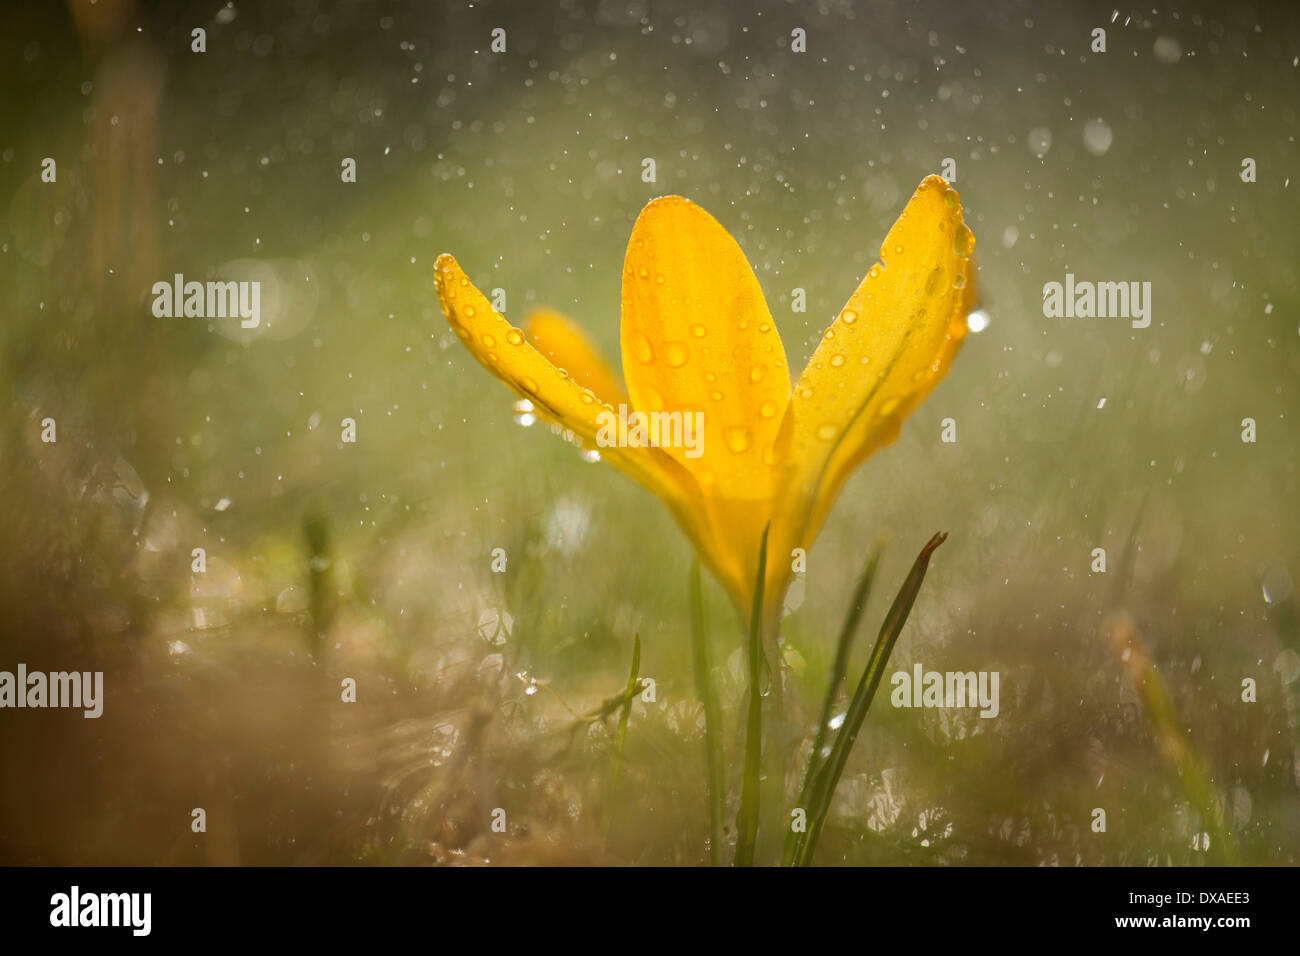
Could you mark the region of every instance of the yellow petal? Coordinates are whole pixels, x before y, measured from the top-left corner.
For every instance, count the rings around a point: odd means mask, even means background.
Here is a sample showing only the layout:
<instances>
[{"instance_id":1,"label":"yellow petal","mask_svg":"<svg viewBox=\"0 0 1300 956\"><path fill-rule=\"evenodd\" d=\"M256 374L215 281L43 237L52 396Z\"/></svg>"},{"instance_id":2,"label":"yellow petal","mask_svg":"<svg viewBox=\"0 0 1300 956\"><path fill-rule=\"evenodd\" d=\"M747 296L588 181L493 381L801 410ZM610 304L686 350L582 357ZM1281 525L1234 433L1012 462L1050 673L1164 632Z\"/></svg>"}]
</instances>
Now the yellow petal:
<instances>
[{"instance_id":1,"label":"yellow petal","mask_svg":"<svg viewBox=\"0 0 1300 956\"><path fill-rule=\"evenodd\" d=\"M451 255L443 255L438 258L435 269L436 289L449 324L477 360L519 394L531 400L541 417L570 429L588 447L598 447L595 438L602 425L601 412L617 415L608 405L534 348L521 331L508 323L469 280ZM633 477L664 502L710 567L723 579L727 557L710 526L702 496L693 476L662 448L599 446L600 455Z\"/></svg>"},{"instance_id":2,"label":"yellow petal","mask_svg":"<svg viewBox=\"0 0 1300 956\"><path fill-rule=\"evenodd\" d=\"M752 270L738 245L716 220L695 203L673 195L649 202L637 219L625 257L622 297L621 347L624 375L636 409L704 412L705 442L699 459L687 458L682 448L672 453L698 474L711 474L720 494L741 499L765 496L769 469L763 464L762 453L775 440L791 389L784 348Z\"/></svg>"},{"instance_id":3,"label":"yellow petal","mask_svg":"<svg viewBox=\"0 0 1300 956\"><path fill-rule=\"evenodd\" d=\"M533 308L525 318L524 331L529 342L555 365L569 372L571 379L589 390L608 405L615 406L628 401L627 395L620 381L579 326L557 311L546 308Z\"/></svg>"},{"instance_id":4,"label":"yellow petal","mask_svg":"<svg viewBox=\"0 0 1300 956\"><path fill-rule=\"evenodd\" d=\"M435 265L435 286L449 323L463 343L481 364L517 392L532 401L542 416L573 430L575 434L593 444L599 426L597 415L608 407L586 388L574 381L567 371L558 368L526 341L525 335L496 312L483 294L470 282L453 257L442 254Z\"/></svg>"},{"instance_id":5,"label":"yellow petal","mask_svg":"<svg viewBox=\"0 0 1300 956\"><path fill-rule=\"evenodd\" d=\"M963 223L959 196L941 177L929 176L921 184L881 246L881 262L874 265L826 333L795 387L783 427L781 450L786 457L785 486L781 507L780 547L810 546L845 479L870 453L897 438L902 421L943 377L966 331L966 317L974 301L973 235Z\"/></svg>"},{"instance_id":6,"label":"yellow petal","mask_svg":"<svg viewBox=\"0 0 1300 956\"><path fill-rule=\"evenodd\" d=\"M679 196L652 200L638 217L626 252L622 288L621 350L624 376L635 410L702 413L703 442L697 458L678 447L668 451L696 477L710 507L710 520L730 563L720 574L725 583L738 581L741 594L751 588L758 544L771 502L773 449L790 393L789 372L783 347L754 274L740 247L721 225L701 207Z\"/></svg>"}]
</instances>

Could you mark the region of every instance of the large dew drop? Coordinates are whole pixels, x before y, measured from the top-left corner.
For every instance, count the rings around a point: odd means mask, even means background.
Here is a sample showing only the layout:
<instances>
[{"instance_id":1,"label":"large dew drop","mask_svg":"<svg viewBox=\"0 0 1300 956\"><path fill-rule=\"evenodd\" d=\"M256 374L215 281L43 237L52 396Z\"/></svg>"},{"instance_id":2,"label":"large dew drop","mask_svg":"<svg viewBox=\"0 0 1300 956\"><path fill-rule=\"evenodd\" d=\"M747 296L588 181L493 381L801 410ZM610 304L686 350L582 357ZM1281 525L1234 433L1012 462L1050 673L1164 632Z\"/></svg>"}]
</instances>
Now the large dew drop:
<instances>
[{"instance_id":1,"label":"large dew drop","mask_svg":"<svg viewBox=\"0 0 1300 956\"><path fill-rule=\"evenodd\" d=\"M679 368L685 365L689 359L689 350L685 344L677 341L664 342L662 349L662 357L665 364L672 368Z\"/></svg>"},{"instance_id":2,"label":"large dew drop","mask_svg":"<svg viewBox=\"0 0 1300 956\"><path fill-rule=\"evenodd\" d=\"M632 351L637 360L643 364L651 364L654 360L655 355L653 347L647 338L642 334L638 332L633 334L632 341Z\"/></svg>"},{"instance_id":3,"label":"large dew drop","mask_svg":"<svg viewBox=\"0 0 1300 956\"><path fill-rule=\"evenodd\" d=\"M749 430L742 426L733 426L724 430L724 441L729 451L738 454L746 452L750 446L751 438Z\"/></svg>"},{"instance_id":4,"label":"large dew drop","mask_svg":"<svg viewBox=\"0 0 1300 956\"><path fill-rule=\"evenodd\" d=\"M970 229L964 223L959 225L956 231L954 239L954 251L956 255L964 257L969 256L974 248L974 236Z\"/></svg>"}]
</instances>

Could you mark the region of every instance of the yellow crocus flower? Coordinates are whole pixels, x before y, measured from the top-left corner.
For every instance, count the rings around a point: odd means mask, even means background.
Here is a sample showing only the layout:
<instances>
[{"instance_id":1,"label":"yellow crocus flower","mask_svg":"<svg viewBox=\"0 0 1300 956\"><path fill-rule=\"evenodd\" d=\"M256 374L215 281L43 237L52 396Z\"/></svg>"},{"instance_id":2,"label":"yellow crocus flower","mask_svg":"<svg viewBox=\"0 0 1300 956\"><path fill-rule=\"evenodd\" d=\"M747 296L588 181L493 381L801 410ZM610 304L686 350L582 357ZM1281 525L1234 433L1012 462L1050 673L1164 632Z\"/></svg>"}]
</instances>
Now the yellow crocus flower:
<instances>
[{"instance_id":1,"label":"yellow crocus flower","mask_svg":"<svg viewBox=\"0 0 1300 956\"><path fill-rule=\"evenodd\" d=\"M524 331L509 324L469 280L453 257L444 253L436 262L436 289L452 329L481 364L534 405L539 415L568 429L586 447L597 447L597 434L622 405L641 412L702 412L703 440L693 456L683 447L598 447L599 453L662 499L746 619L750 615L761 535L770 523L764 618L773 621L791 577L791 550L811 546L846 478L870 453L896 439L902 421L944 375L963 337L974 298L973 235L963 223L958 193L936 175L922 182L885 239L880 256L828 329L792 390L784 348L754 273L737 243L713 217L688 199L669 195L646 204L634 226L625 257L622 290L621 351L626 390L579 329L557 312L534 311Z\"/></svg>"}]
</instances>

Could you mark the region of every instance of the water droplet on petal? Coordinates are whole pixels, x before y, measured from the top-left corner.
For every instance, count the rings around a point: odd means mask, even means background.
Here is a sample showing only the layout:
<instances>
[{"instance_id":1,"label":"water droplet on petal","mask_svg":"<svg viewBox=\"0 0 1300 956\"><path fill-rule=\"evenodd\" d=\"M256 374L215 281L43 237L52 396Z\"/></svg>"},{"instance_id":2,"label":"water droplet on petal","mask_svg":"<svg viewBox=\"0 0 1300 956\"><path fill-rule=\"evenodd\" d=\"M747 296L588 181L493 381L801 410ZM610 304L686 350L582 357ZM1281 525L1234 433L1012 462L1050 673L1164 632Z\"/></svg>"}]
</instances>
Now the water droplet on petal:
<instances>
[{"instance_id":1,"label":"water droplet on petal","mask_svg":"<svg viewBox=\"0 0 1300 956\"><path fill-rule=\"evenodd\" d=\"M841 367L845 362L845 355L838 353L832 357L830 364L834 367Z\"/></svg>"},{"instance_id":2,"label":"water droplet on petal","mask_svg":"<svg viewBox=\"0 0 1300 956\"><path fill-rule=\"evenodd\" d=\"M742 426L734 426L724 429L724 442L730 451L737 454L743 453L749 449L751 438L749 430Z\"/></svg>"},{"instance_id":3,"label":"water droplet on petal","mask_svg":"<svg viewBox=\"0 0 1300 956\"><path fill-rule=\"evenodd\" d=\"M481 339L484 346L489 349L494 348L496 344L495 338L489 334L483 334Z\"/></svg>"},{"instance_id":4,"label":"water droplet on petal","mask_svg":"<svg viewBox=\"0 0 1300 956\"><path fill-rule=\"evenodd\" d=\"M766 419L770 419L774 417L778 410L777 405L773 402L769 400L762 403L760 407L760 415Z\"/></svg>"},{"instance_id":5,"label":"water droplet on petal","mask_svg":"<svg viewBox=\"0 0 1300 956\"><path fill-rule=\"evenodd\" d=\"M632 351L637 360L643 364L651 364L654 360L654 350L649 340L642 333L636 332L632 338Z\"/></svg>"},{"instance_id":6,"label":"water droplet on petal","mask_svg":"<svg viewBox=\"0 0 1300 956\"><path fill-rule=\"evenodd\" d=\"M518 346L523 343L524 339L523 334L516 329L511 329L507 335L507 341L512 345Z\"/></svg>"},{"instance_id":7,"label":"water droplet on petal","mask_svg":"<svg viewBox=\"0 0 1300 956\"><path fill-rule=\"evenodd\" d=\"M877 417L885 418L894 413L900 405L900 399L897 397L892 397L883 401L877 413Z\"/></svg>"},{"instance_id":8,"label":"water droplet on petal","mask_svg":"<svg viewBox=\"0 0 1300 956\"><path fill-rule=\"evenodd\" d=\"M858 314L855 310L846 308L841 314L840 319L846 324L851 324L855 323L858 317Z\"/></svg>"},{"instance_id":9,"label":"water droplet on petal","mask_svg":"<svg viewBox=\"0 0 1300 956\"><path fill-rule=\"evenodd\" d=\"M749 376L751 383L757 383L762 380L766 372L766 366L760 364L756 364L750 369Z\"/></svg>"},{"instance_id":10,"label":"water droplet on petal","mask_svg":"<svg viewBox=\"0 0 1300 956\"><path fill-rule=\"evenodd\" d=\"M828 441L834 438L837 433L837 429L835 424L827 423L820 426L817 430L817 436L823 440Z\"/></svg>"},{"instance_id":11,"label":"water droplet on petal","mask_svg":"<svg viewBox=\"0 0 1300 956\"><path fill-rule=\"evenodd\" d=\"M692 335L698 338L702 338L706 335L707 331L704 325L698 323L692 326L691 331Z\"/></svg>"},{"instance_id":12,"label":"water droplet on petal","mask_svg":"<svg viewBox=\"0 0 1300 956\"><path fill-rule=\"evenodd\" d=\"M662 348L662 355L664 363L672 368L679 368L685 365L689 359L689 350L684 343L674 341L664 342Z\"/></svg>"},{"instance_id":13,"label":"water droplet on petal","mask_svg":"<svg viewBox=\"0 0 1300 956\"><path fill-rule=\"evenodd\" d=\"M964 257L969 256L973 250L974 246L974 237L970 229L963 223L957 227L954 239L954 251L956 255Z\"/></svg>"}]
</instances>

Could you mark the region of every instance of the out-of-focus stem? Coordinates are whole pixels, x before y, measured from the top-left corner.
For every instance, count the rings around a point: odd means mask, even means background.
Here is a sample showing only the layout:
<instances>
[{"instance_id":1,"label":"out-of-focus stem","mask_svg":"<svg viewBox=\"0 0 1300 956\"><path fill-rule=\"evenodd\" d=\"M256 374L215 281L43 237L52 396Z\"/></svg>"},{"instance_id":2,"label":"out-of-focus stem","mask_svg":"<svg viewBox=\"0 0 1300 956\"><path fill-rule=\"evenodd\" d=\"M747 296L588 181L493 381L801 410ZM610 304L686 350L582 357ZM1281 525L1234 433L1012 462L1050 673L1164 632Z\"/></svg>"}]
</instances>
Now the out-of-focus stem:
<instances>
[{"instance_id":1,"label":"out-of-focus stem","mask_svg":"<svg viewBox=\"0 0 1300 956\"><path fill-rule=\"evenodd\" d=\"M1160 753L1177 774L1189 799L1200 813L1205 830L1211 837L1212 845L1219 847L1224 863L1233 864L1240 862L1236 845L1228 829L1217 791L1191 738L1180 729L1175 707L1166 687L1141 639L1132 616L1122 611L1111 615L1102 628L1112 648L1119 657L1139 693Z\"/></svg>"}]
</instances>

